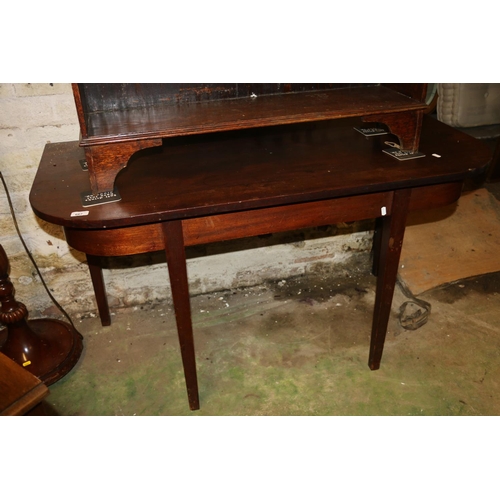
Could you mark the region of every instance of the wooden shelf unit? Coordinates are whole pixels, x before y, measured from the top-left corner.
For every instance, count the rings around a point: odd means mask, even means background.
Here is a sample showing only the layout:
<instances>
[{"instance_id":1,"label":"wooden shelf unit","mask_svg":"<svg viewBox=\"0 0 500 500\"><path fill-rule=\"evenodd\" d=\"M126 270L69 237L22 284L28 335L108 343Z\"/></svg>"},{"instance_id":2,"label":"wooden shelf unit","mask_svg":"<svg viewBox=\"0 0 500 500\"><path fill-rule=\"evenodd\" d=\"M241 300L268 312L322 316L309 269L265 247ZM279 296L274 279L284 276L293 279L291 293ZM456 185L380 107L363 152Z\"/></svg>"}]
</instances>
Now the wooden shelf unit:
<instances>
[{"instance_id":1,"label":"wooden shelf unit","mask_svg":"<svg viewBox=\"0 0 500 500\"><path fill-rule=\"evenodd\" d=\"M140 150L161 145L165 139L183 136L356 117L362 117L365 122L384 123L399 140L401 149L412 152L418 151L422 118L426 106L425 102L426 84L130 84L72 84L81 131L80 146L84 148L89 171L91 190L95 194L113 190L116 174L127 165L132 155Z\"/></svg>"}]
</instances>

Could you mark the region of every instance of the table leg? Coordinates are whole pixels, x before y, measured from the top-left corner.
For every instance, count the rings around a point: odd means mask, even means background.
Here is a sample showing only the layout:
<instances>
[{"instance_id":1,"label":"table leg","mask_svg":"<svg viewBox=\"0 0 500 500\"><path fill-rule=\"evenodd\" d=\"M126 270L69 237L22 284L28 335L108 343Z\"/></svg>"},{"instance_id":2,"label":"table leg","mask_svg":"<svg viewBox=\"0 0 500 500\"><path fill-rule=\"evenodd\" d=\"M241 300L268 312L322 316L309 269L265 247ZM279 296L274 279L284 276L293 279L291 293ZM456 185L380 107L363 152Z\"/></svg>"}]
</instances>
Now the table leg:
<instances>
[{"instance_id":1,"label":"table leg","mask_svg":"<svg viewBox=\"0 0 500 500\"><path fill-rule=\"evenodd\" d=\"M379 217L375 219L375 224L373 237L372 250L372 273L374 276L378 276L378 269L380 257L381 238L382 230L384 219L383 217Z\"/></svg>"},{"instance_id":2,"label":"table leg","mask_svg":"<svg viewBox=\"0 0 500 500\"><path fill-rule=\"evenodd\" d=\"M375 370L379 368L383 351L386 334L397 277L400 257L403 241L411 193L411 189L395 190L390 216L383 217L379 230L380 245L378 251L377 279L376 296L374 310L369 358L369 368Z\"/></svg>"},{"instance_id":3,"label":"table leg","mask_svg":"<svg viewBox=\"0 0 500 500\"><path fill-rule=\"evenodd\" d=\"M185 250L181 221L171 221L162 223L163 232L165 243L165 249L173 300L182 359L190 409L195 410L200 409L199 400L193 335L190 302L187 273Z\"/></svg>"},{"instance_id":4,"label":"table leg","mask_svg":"<svg viewBox=\"0 0 500 500\"><path fill-rule=\"evenodd\" d=\"M103 276L100 257L87 254L87 261L93 285L96 300L102 326L108 326L111 324L111 320Z\"/></svg>"}]
</instances>

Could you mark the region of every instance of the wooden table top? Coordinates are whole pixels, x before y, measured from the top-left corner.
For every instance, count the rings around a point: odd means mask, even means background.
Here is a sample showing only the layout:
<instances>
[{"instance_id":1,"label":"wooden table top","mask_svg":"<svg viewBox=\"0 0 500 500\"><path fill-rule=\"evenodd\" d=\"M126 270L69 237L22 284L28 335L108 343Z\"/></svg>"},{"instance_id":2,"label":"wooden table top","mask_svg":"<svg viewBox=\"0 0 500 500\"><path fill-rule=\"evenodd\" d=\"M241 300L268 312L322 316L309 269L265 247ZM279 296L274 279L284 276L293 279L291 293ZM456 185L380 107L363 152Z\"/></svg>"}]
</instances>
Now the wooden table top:
<instances>
[{"instance_id":1,"label":"wooden table top","mask_svg":"<svg viewBox=\"0 0 500 500\"><path fill-rule=\"evenodd\" d=\"M67 227L82 228L112 228L276 206L405 188L459 181L481 172L491 159L490 149L478 140L426 116L423 123L420 148L425 157L400 162L381 151L388 148L383 142L394 140L391 135L367 138L352 128L363 124L360 119L347 119L165 139L163 147L141 151L132 157L127 167L118 174L116 184L122 199L118 202L82 208L80 193L90 190L88 172L82 170L79 161L84 159L84 152L77 141L47 144L30 194L30 202L35 213L44 220ZM89 211L85 216L71 216L75 212Z\"/></svg>"}]
</instances>

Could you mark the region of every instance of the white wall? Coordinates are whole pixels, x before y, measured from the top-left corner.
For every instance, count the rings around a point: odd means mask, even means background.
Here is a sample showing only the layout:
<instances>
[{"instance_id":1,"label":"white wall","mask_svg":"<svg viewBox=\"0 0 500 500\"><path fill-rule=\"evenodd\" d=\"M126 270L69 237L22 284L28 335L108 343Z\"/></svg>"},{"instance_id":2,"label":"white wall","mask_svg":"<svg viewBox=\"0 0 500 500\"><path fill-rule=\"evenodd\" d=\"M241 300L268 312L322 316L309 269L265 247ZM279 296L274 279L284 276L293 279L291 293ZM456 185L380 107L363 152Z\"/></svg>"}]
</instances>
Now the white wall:
<instances>
[{"instance_id":1,"label":"white wall","mask_svg":"<svg viewBox=\"0 0 500 500\"><path fill-rule=\"evenodd\" d=\"M40 220L33 214L28 201L31 186L46 142L75 141L79 136L77 116L70 84L5 84L0 84L0 169L9 189L20 229L47 283L58 301L73 315L95 312L96 307L84 255L67 246L61 228ZM232 287L258 284L267 279L280 279L314 270L315 266L343 262L359 252L367 252L371 244L371 234L367 225L356 224L295 233L208 246L189 250L188 268L191 294L208 292ZM110 303L114 307L141 304L151 301L169 300L168 273L161 253L134 258L108 259L104 272ZM11 279L16 289L16 298L27 305L33 318L52 306L15 231L3 186L0 186L0 240L11 262Z\"/></svg>"}]
</instances>

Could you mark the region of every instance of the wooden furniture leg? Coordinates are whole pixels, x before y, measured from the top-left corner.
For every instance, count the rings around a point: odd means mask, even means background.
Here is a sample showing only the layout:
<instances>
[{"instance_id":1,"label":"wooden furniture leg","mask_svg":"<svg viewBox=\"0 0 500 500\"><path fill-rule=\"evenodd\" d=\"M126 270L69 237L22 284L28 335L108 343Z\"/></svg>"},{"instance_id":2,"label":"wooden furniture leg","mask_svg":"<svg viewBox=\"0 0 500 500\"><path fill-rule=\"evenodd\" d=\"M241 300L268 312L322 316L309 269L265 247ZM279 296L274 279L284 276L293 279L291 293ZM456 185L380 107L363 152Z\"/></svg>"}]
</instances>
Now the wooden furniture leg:
<instances>
[{"instance_id":1,"label":"wooden furniture leg","mask_svg":"<svg viewBox=\"0 0 500 500\"><path fill-rule=\"evenodd\" d=\"M110 314L102 271L101 261L100 257L87 254L87 261L92 282L95 296L100 317L102 326L109 326L111 322Z\"/></svg>"},{"instance_id":2,"label":"wooden furniture leg","mask_svg":"<svg viewBox=\"0 0 500 500\"><path fill-rule=\"evenodd\" d=\"M162 223L166 255L176 320L187 391L190 410L199 410L199 399L192 325L186 262L182 225L181 220Z\"/></svg>"},{"instance_id":3,"label":"wooden furniture leg","mask_svg":"<svg viewBox=\"0 0 500 500\"><path fill-rule=\"evenodd\" d=\"M380 366L383 350L397 276L411 194L411 189L395 190L392 204L391 215L382 218L380 238L379 256L377 270L377 282L369 358L369 368L376 371Z\"/></svg>"},{"instance_id":4,"label":"wooden furniture leg","mask_svg":"<svg viewBox=\"0 0 500 500\"><path fill-rule=\"evenodd\" d=\"M487 172L487 180L490 182L495 182L500 180L500 136L497 140L496 145L490 165Z\"/></svg>"},{"instance_id":5,"label":"wooden furniture leg","mask_svg":"<svg viewBox=\"0 0 500 500\"><path fill-rule=\"evenodd\" d=\"M375 224L373 238L372 248L371 252L372 256L372 273L374 276L378 276L378 269L380 257L381 237L383 224L384 224L384 217L379 217L375 219Z\"/></svg>"}]
</instances>

